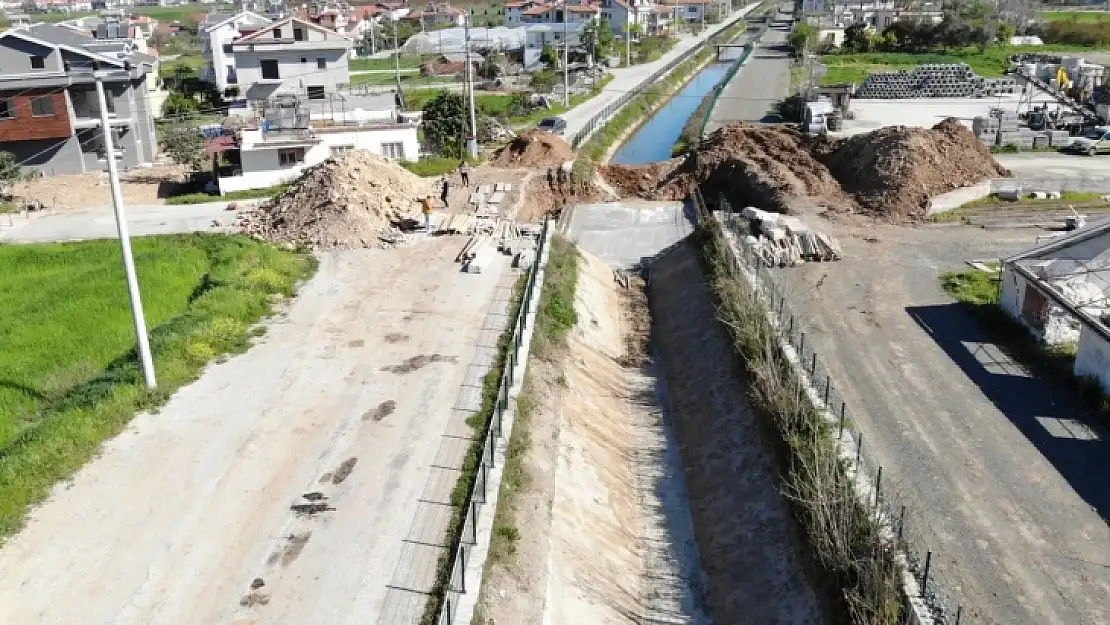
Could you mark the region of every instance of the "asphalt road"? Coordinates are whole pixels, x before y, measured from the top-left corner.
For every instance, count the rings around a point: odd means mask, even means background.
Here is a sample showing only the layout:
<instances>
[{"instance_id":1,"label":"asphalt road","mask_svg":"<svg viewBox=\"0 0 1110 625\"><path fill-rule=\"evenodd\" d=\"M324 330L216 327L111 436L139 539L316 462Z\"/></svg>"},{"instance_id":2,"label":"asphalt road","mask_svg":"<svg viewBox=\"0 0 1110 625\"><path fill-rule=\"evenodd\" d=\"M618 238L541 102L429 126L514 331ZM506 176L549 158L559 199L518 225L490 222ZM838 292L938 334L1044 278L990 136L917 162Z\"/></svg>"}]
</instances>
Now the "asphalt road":
<instances>
[{"instance_id":1,"label":"asphalt road","mask_svg":"<svg viewBox=\"0 0 1110 625\"><path fill-rule=\"evenodd\" d=\"M116 221L111 207L102 207L94 209L53 213L41 213L0 215L0 243L27 243L100 239L117 237ZM228 201L192 205L125 205L125 213L131 236L139 236L208 231L232 231L239 211L227 211ZM250 204L239 201L240 210Z\"/></svg>"},{"instance_id":2,"label":"asphalt road","mask_svg":"<svg viewBox=\"0 0 1110 625\"><path fill-rule=\"evenodd\" d=\"M961 267L966 259L998 258L1032 245L1031 230L990 231L960 226L904 228L871 224L835 230L846 252L844 261L778 271L795 312L803 316L807 342L814 344L864 436L866 457L883 468L884 490L896 491L907 503L910 532L918 549L934 551L932 576L964 610L964 621L977 624L1106 625L1110 620L1110 530L1105 519L1110 517L1110 432L1092 423L1070 392L1014 363L987 338L977 320L955 305L939 287L940 272Z\"/></svg>"},{"instance_id":3,"label":"asphalt road","mask_svg":"<svg viewBox=\"0 0 1110 625\"><path fill-rule=\"evenodd\" d=\"M788 22L776 22L766 33L746 66L739 70L722 92L707 126L707 133L729 123L740 122L757 122L767 119L774 111L774 105L789 93L791 60L785 46L789 28Z\"/></svg>"}]
</instances>

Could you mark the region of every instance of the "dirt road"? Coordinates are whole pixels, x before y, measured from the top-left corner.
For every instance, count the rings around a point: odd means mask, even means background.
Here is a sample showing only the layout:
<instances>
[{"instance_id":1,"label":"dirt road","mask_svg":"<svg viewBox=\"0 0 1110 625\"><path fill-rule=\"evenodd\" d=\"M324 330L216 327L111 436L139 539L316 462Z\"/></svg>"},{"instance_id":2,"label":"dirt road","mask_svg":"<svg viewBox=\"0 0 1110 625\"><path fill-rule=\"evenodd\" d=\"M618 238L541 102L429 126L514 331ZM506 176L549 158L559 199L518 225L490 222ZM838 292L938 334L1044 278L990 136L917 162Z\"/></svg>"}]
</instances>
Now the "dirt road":
<instances>
[{"instance_id":1,"label":"dirt road","mask_svg":"<svg viewBox=\"0 0 1110 625\"><path fill-rule=\"evenodd\" d=\"M1084 425L1085 416L1070 392L1021 368L991 343L975 319L952 303L939 287L939 272L961 268L965 259L996 258L1032 246L1032 230L989 231L959 226L903 228L873 224L830 228L844 246L845 261L779 271L794 286L789 291L796 314L804 311L807 341L814 341L865 437L865 446L883 468L883 486L897 491L906 499L914 532L934 554L932 576L965 606L964 618L978 624L1103 625L1110 622L1110 526L1110 493L1103 478L1110 473L1110 434L1102 427Z\"/></svg>"},{"instance_id":2,"label":"dirt road","mask_svg":"<svg viewBox=\"0 0 1110 625\"><path fill-rule=\"evenodd\" d=\"M445 238L388 251L361 250L324 254L318 271L284 315L268 323L268 334L250 352L209 368L200 380L180 391L157 415L142 415L34 513L26 529L0 551L0 623L13 624L286 623L290 624L379 623L388 591L405 570L434 571L437 536L425 551L414 551L411 531L424 527L418 513L434 465L453 463L456 440L465 447L465 412L452 410L481 342L498 331L483 328L493 298L510 276L502 263L479 275L461 274L452 260L462 242L457 238Z\"/></svg>"}]
</instances>

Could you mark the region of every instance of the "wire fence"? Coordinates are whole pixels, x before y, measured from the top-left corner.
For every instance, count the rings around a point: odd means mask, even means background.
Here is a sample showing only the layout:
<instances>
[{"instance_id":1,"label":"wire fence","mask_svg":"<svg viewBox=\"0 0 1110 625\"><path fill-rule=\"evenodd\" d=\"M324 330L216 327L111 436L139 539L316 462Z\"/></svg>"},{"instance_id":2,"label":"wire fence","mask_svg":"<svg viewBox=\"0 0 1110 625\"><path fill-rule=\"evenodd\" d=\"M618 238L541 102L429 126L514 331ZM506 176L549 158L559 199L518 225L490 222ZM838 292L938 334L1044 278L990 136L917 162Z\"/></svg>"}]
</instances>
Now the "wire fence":
<instances>
[{"instance_id":1,"label":"wire fence","mask_svg":"<svg viewBox=\"0 0 1110 625\"><path fill-rule=\"evenodd\" d=\"M495 455L497 443L504 435L503 424L504 416L509 407L509 394L518 369L526 363L528 355L523 349L523 337L526 329L536 287L538 270L546 247L549 243L550 220L544 220L534 258L523 289L521 305L515 320L491 420L487 429L475 479L464 505L464 516L459 535L452 538L449 567L450 572L444 597L436 623L440 625L453 625L461 596L469 592L478 592L479 588L467 588L465 575L472 551L478 544L478 525L481 515L487 513L486 504L493 503L489 474L496 465ZM494 513L496 506L492 506L487 512Z\"/></svg>"},{"instance_id":2,"label":"wire fence","mask_svg":"<svg viewBox=\"0 0 1110 625\"><path fill-rule=\"evenodd\" d=\"M951 570L941 564L946 561L939 549L945 546L931 528L928 510L913 505L913 499L894 481L889 473L884 477L884 467L878 455L866 442L854 412L848 405L827 366L817 352L815 342L807 332L803 317L795 314L769 266L746 239L750 233L749 223L722 195L718 201L719 216L723 226L735 236L739 261L757 277L784 338L793 347L813 386L829 412L837 421L835 434L839 443L846 446L855 457L858 483L869 485L863 491L871 497L881 516L887 519L898 546L906 557L910 571L919 583L921 597L938 625L967 625L974 622L966 607L966 602L955 594L961 586Z\"/></svg>"},{"instance_id":3,"label":"wire fence","mask_svg":"<svg viewBox=\"0 0 1110 625\"><path fill-rule=\"evenodd\" d=\"M634 98L645 92L677 66L691 58L698 53L706 46L718 43L717 39L720 34L737 23L744 20L746 16L740 16L730 21L726 21L715 34L701 41L682 54L673 59L661 68L652 73L649 77L634 88L624 93L616 100L606 106L587 121L585 125L570 138L571 147L576 150L597 130L605 125L609 119Z\"/></svg>"}]
</instances>

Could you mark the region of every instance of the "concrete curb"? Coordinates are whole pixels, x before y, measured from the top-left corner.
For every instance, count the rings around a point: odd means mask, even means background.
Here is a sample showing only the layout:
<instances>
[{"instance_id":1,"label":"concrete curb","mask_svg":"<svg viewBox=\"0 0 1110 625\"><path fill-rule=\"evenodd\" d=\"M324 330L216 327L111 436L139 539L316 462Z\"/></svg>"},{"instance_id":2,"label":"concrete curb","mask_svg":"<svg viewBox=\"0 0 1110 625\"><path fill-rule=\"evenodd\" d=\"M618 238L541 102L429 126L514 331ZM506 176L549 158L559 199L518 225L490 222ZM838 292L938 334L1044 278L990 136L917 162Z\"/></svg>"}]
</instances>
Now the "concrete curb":
<instances>
[{"instance_id":1,"label":"concrete curb","mask_svg":"<svg viewBox=\"0 0 1110 625\"><path fill-rule=\"evenodd\" d=\"M515 360L522 364L514 370L509 391L508 407L502 417L502 434L493 453L496 464L489 471L487 478L487 487L492 494L483 507L490 506L491 513L479 515L476 529L477 543L472 547L463 572L464 588L473 589L461 594L451 621L451 625L470 625L479 599L499 499L504 467L515 421L517 399L521 392L528 365L530 349L541 296L555 228L553 223L547 230L540 257L536 261L535 285L522 330L520 345L515 354Z\"/></svg>"}]
</instances>

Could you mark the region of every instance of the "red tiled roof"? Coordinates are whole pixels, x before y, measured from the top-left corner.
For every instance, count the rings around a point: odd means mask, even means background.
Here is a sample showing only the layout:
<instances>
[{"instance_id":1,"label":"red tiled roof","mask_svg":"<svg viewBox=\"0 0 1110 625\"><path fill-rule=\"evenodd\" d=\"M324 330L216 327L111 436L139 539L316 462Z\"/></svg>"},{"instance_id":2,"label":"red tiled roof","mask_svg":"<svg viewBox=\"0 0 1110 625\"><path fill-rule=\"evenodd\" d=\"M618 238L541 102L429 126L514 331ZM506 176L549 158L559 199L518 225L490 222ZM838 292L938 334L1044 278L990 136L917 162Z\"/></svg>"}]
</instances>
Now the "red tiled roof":
<instances>
[{"instance_id":1,"label":"red tiled roof","mask_svg":"<svg viewBox=\"0 0 1110 625\"><path fill-rule=\"evenodd\" d=\"M554 7L546 6L538 6L529 9L523 12L523 15L529 15L527 16L538 15L543 15L549 11Z\"/></svg>"}]
</instances>

